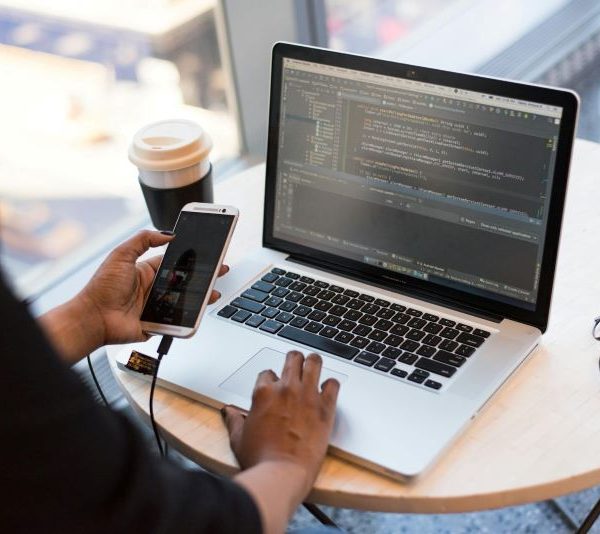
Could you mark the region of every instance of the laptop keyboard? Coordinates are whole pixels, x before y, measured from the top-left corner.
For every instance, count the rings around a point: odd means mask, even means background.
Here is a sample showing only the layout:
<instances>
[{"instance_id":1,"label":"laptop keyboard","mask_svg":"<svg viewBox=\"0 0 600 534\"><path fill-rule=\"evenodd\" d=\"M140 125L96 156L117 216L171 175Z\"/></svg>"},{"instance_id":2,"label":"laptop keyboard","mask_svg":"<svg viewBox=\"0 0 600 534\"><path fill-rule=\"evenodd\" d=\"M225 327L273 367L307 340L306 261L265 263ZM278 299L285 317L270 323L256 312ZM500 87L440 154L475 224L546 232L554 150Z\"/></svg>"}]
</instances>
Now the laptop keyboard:
<instances>
[{"instance_id":1,"label":"laptop keyboard","mask_svg":"<svg viewBox=\"0 0 600 534\"><path fill-rule=\"evenodd\" d=\"M448 385L455 373L468 362L491 335L488 331L410 307L278 268L273 268L216 313L220 317L272 335L322 351L370 368L380 373L422 386L426 389L439 391Z\"/></svg>"}]
</instances>

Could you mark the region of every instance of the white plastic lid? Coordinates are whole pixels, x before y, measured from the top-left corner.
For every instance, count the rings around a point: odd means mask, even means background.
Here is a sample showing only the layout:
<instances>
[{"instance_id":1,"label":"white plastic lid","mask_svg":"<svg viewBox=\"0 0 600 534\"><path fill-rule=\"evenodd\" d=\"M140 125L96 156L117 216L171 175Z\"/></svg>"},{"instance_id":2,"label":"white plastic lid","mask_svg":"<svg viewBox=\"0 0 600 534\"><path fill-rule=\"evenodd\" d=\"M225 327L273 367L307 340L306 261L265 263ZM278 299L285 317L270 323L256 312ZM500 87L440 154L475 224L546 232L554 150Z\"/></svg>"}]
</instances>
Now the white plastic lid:
<instances>
[{"instance_id":1,"label":"white plastic lid","mask_svg":"<svg viewBox=\"0 0 600 534\"><path fill-rule=\"evenodd\" d=\"M151 171L165 171L181 169L200 163L207 158L212 146L212 141L206 132L197 124L192 121L181 119L176 119L156 122L148 125L139 130L135 135L129 149L129 160L139 168Z\"/></svg>"}]
</instances>

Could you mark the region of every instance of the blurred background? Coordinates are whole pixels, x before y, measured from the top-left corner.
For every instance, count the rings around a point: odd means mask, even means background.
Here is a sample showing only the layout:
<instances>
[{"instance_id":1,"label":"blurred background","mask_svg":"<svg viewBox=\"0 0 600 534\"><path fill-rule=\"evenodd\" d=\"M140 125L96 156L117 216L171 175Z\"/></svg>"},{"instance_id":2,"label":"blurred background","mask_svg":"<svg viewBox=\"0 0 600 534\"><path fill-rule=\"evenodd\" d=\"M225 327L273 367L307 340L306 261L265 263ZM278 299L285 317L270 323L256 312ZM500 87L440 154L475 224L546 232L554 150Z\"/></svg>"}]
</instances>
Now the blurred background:
<instances>
[{"instance_id":1,"label":"blurred background","mask_svg":"<svg viewBox=\"0 0 600 534\"><path fill-rule=\"evenodd\" d=\"M134 168L127 160L127 145L134 131L150 121L171 117L185 117L201 123L213 138L217 181L252 163L263 160L265 148L270 46L277 40L290 40L410 63L570 87L581 93L582 111L578 136L600 142L600 78L597 74L600 57L600 2L593 0L262 0L258 3L233 0L0 0L0 219L0 257L22 295L36 295L148 221Z\"/></svg>"}]
</instances>

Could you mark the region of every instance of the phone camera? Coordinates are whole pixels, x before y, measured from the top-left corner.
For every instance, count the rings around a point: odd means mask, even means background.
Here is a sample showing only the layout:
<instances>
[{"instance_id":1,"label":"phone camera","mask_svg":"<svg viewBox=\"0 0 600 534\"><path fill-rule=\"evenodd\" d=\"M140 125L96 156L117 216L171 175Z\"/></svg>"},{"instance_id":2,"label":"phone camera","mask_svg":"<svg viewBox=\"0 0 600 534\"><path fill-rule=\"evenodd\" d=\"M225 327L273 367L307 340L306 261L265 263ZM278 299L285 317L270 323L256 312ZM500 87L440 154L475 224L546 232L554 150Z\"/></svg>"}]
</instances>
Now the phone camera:
<instances>
[{"instance_id":1,"label":"phone camera","mask_svg":"<svg viewBox=\"0 0 600 534\"><path fill-rule=\"evenodd\" d=\"M221 209L221 212L224 213L226 212L226 209Z\"/></svg>"}]
</instances>

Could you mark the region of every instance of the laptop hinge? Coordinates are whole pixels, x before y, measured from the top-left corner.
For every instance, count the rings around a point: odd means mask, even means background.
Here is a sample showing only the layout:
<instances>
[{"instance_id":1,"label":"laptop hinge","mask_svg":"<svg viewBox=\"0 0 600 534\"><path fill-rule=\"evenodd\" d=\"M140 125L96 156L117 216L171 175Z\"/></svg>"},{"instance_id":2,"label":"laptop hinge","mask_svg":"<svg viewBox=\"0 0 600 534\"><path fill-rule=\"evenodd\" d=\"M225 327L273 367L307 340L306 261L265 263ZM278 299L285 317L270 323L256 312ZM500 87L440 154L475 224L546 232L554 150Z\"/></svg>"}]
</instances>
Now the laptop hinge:
<instances>
[{"instance_id":1,"label":"laptop hinge","mask_svg":"<svg viewBox=\"0 0 600 534\"><path fill-rule=\"evenodd\" d=\"M351 269L332 263L320 259L316 260L312 258L300 255L290 255L285 259L288 261L316 268L328 272L339 275L364 283L366 282L373 286L392 291L399 294L418 298L430 303L439 305L486 320L499 323L503 320L502 316L485 312L470 306L460 304L453 300L442 297L426 290L411 288L406 288L400 289L391 283L387 284L383 281L375 277L370 277L363 272L359 273Z\"/></svg>"}]
</instances>

